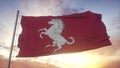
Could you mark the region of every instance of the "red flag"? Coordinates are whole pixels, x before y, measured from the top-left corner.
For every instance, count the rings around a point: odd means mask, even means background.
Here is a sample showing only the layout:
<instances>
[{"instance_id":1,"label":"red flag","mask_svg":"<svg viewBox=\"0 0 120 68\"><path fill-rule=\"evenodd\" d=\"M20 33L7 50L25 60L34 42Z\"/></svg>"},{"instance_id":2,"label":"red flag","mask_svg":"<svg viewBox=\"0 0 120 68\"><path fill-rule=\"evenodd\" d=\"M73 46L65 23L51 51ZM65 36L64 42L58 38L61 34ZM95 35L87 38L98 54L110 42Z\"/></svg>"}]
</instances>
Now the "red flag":
<instances>
[{"instance_id":1,"label":"red flag","mask_svg":"<svg viewBox=\"0 0 120 68\"><path fill-rule=\"evenodd\" d=\"M109 41L109 37L106 32L106 28L102 21L101 20L101 14L98 14L88 11L87 12L75 14L60 16L44 16L38 17L26 16L22 16L21 24L22 26L22 32L19 37L18 44L18 46L20 49L18 56L19 57L25 57L42 56L54 54L70 53L74 52L78 52L95 49L98 48L105 46L111 45L111 42Z\"/></svg>"}]
</instances>

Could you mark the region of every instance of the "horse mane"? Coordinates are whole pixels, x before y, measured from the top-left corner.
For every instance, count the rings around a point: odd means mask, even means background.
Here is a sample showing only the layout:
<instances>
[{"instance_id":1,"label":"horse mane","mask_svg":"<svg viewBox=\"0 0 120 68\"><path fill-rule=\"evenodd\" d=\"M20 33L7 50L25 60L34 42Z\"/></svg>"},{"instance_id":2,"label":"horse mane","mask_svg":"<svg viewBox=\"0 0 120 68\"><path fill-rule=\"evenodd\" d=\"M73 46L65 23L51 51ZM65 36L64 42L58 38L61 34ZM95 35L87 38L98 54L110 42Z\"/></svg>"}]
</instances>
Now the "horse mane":
<instances>
[{"instance_id":1,"label":"horse mane","mask_svg":"<svg viewBox=\"0 0 120 68\"><path fill-rule=\"evenodd\" d=\"M59 31L60 34L63 30L64 28L64 26L63 21L59 19L54 19L54 20L58 25L58 27L57 27Z\"/></svg>"}]
</instances>

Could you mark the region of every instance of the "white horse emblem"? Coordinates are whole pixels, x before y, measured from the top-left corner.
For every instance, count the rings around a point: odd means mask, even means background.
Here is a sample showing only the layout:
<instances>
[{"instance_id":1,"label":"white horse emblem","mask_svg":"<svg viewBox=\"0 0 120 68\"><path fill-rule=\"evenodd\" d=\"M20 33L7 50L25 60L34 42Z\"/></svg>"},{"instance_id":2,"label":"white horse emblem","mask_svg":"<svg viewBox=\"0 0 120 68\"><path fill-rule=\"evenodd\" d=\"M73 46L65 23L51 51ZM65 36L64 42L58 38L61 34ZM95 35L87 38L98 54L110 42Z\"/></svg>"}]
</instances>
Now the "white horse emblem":
<instances>
[{"instance_id":1,"label":"white horse emblem","mask_svg":"<svg viewBox=\"0 0 120 68\"><path fill-rule=\"evenodd\" d=\"M68 37L73 41L70 42L65 39L61 34L64 28L64 25L62 20L58 19L53 19L47 23L50 25L52 25L49 29L45 28L40 29L37 31L42 31L40 34L40 38L43 39L42 35L45 34L43 35L48 35L50 39L51 38L53 40L53 44L51 45L46 45L45 48L52 46L55 47L55 44L58 48L53 51L55 52L61 49L64 44L73 44L75 41L73 37Z\"/></svg>"}]
</instances>

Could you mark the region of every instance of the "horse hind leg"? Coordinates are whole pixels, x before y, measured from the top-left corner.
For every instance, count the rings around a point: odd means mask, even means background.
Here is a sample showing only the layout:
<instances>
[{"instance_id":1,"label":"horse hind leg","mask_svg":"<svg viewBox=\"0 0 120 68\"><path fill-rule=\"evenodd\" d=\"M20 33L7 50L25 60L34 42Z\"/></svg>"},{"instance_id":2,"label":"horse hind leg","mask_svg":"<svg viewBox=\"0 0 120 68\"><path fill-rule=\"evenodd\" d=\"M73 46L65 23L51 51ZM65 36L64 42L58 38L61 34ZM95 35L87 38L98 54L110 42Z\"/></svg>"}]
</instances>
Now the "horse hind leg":
<instances>
[{"instance_id":1,"label":"horse hind leg","mask_svg":"<svg viewBox=\"0 0 120 68\"><path fill-rule=\"evenodd\" d=\"M53 45L46 45L45 48L50 47L50 46L55 47L56 43L56 41L53 41Z\"/></svg>"},{"instance_id":2,"label":"horse hind leg","mask_svg":"<svg viewBox=\"0 0 120 68\"><path fill-rule=\"evenodd\" d=\"M60 46L59 44L58 48L53 51L53 53L54 53L62 48L61 44Z\"/></svg>"}]
</instances>

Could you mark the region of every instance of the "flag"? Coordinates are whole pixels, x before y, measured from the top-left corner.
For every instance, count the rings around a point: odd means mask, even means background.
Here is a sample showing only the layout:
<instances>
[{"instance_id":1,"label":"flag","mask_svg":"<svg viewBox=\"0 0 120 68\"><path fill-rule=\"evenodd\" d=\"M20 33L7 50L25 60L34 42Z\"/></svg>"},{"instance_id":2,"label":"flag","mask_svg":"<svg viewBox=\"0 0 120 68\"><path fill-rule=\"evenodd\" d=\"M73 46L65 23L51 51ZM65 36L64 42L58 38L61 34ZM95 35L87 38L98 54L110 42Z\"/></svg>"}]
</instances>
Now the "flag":
<instances>
[{"instance_id":1,"label":"flag","mask_svg":"<svg viewBox=\"0 0 120 68\"><path fill-rule=\"evenodd\" d=\"M107 33L106 28L104 24L101 20L102 16L101 14L94 13L90 11L85 11L87 12L73 14L69 15L57 16L42 16L38 17L28 16L22 16L21 23L22 31L20 35L19 36L18 41L18 45L19 49L20 49L18 54L17 57L30 57L43 56L57 54L72 53L85 51L94 49L106 46L111 45L111 43L109 39L109 37Z\"/></svg>"}]
</instances>

